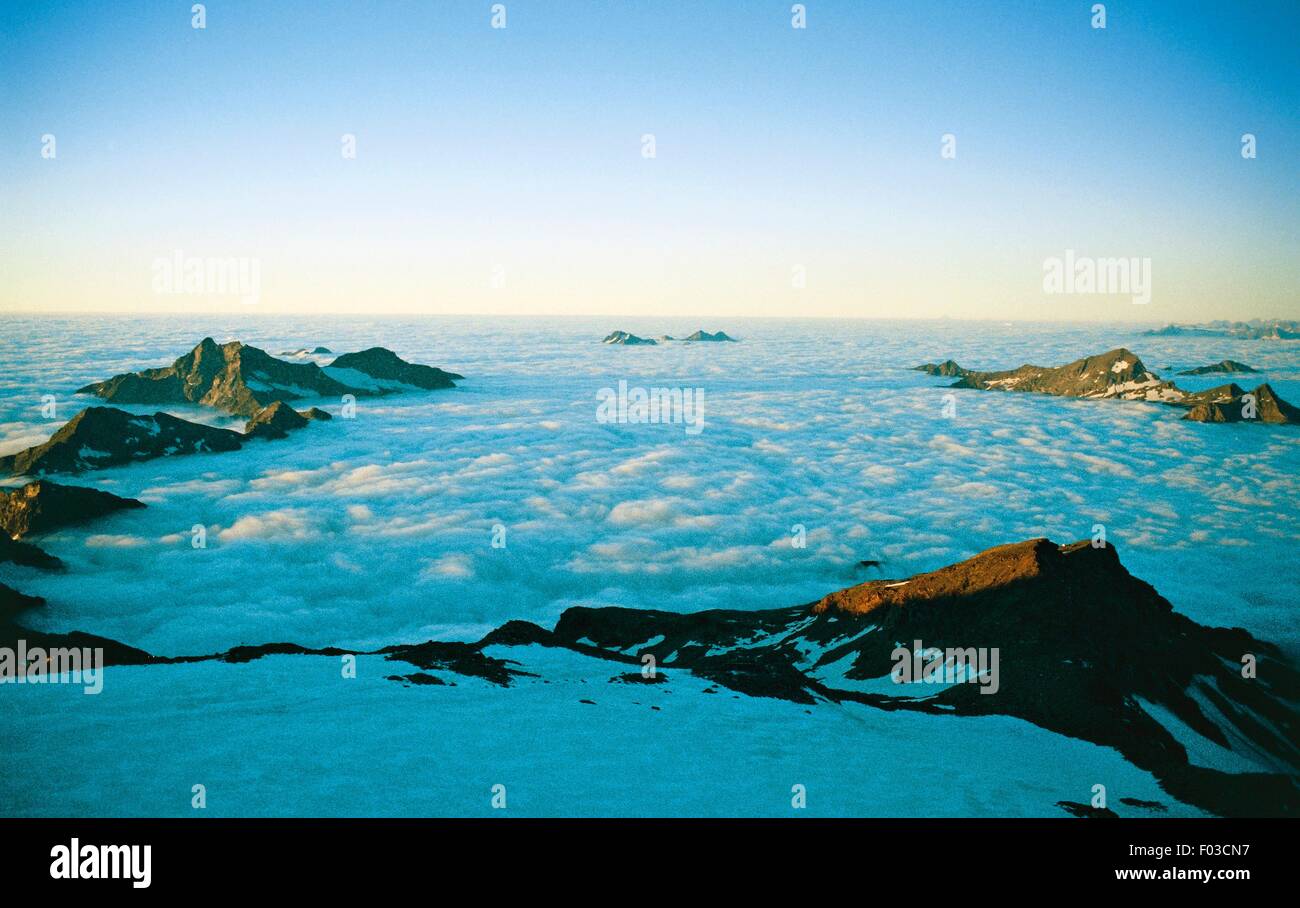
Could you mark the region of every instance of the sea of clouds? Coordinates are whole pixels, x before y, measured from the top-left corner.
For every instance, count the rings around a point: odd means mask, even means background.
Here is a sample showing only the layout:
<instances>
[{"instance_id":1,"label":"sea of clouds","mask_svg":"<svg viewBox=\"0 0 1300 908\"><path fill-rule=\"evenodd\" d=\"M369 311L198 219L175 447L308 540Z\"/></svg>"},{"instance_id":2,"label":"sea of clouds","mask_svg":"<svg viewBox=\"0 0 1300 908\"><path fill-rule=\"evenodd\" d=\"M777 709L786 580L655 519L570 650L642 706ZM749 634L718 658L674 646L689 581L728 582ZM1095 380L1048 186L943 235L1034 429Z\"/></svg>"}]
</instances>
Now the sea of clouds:
<instances>
[{"instance_id":1,"label":"sea of clouds","mask_svg":"<svg viewBox=\"0 0 1300 908\"><path fill-rule=\"evenodd\" d=\"M0 580L49 601L28 623L45 630L90 630L168 656L274 640L367 647L432 638L471 639L513 617L548 625L574 604L685 610L793 606L865 578L859 559L881 560L887 577L933 569L1002 543L1043 535L1062 542L1088 538L1100 522L1127 567L1199 622L1241 626L1295 650L1300 642L1292 568L1300 527L1300 428L1183 423L1180 410L1154 405L954 390L955 413L944 416L948 381L909 368L950 357L973 369L1055 364L1125 345L1165 379L1184 368L1230 358L1254 364L1264 375L1175 379L1189 389L1267 379L1284 398L1300 405L1300 343L1144 336L1136 327L947 322L474 318L24 317L0 317L0 454L37 444L93 399L72 393L86 382L171 362L207 335L278 351L326 345L337 354L376 345L467 376L457 389L359 400L356 418L315 423L279 442L253 441L240 452L165 459L65 479L140 498L149 506L38 540L69 567L59 575L0 565ZM633 386L704 388L704 430L693 436L677 425L599 423L598 392L622 380ZM742 342L616 348L599 340L616 327L647 336L724 329ZM167 408L177 416L240 429L241 421L199 408ZM191 527L206 527L207 548L192 548ZM53 394L58 418L42 418L42 397ZM796 524L806 528L806 547L792 545ZM339 400L310 400L314 403L339 416ZM491 546L496 526L505 526L505 547Z\"/></svg>"}]
</instances>

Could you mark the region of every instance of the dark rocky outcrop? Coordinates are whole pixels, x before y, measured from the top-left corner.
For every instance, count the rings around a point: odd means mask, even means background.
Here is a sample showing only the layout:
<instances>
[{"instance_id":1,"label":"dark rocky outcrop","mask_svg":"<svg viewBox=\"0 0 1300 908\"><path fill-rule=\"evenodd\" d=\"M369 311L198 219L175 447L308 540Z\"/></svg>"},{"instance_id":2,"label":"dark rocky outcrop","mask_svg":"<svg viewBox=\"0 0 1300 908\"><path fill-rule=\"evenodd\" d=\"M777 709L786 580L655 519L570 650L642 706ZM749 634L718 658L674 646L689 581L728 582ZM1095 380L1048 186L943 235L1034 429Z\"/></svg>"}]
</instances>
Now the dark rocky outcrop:
<instances>
[{"instance_id":1,"label":"dark rocky outcrop","mask_svg":"<svg viewBox=\"0 0 1300 908\"><path fill-rule=\"evenodd\" d=\"M363 351L341 355L325 368L326 373L345 385L357 387L369 393L378 393L410 389L435 390L455 387L454 380L462 380L463 376L430 366L410 363L384 347L374 347Z\"/></svg>"},{"instance_id":2,"label":"dark rocky outcrop","mask_svg":"<svg viewBox=\"0 0 1300 908\"><path fill-rule=\"evenodd\" d=\"M19 566L30 567L46 570L59 570L63 568L63 562L58 558L49 554L35 545L14 539L6 532L0 531L0 563L11 563Z\"/></svg>"},{"instance_id":3,"label":"dark rocky outcrop","mask_svg":"<svg viewBox=\"0 0 1300 908\"><path fill-rule=\"evenodd\" d=\"M1268 383L1260 385L1251 392L1246 392L1235 384L1213 389L1213 397L1205 397L1212 392L1203 392L1200 399L1183 418L1192 421L1221 423L1230 422L1258 422L1274 424L1300 424L1300 410L1279 398Z\"/></svg>"},{"instance_id":4,"label":"dark rocky outcrop","mask_svg":"<svg viewBox=\"0 0 1300 908\"><path fill-rule=\"evenodd\" d=\"M309 420L307 416L297 411L283 401L277 401L260 410L246 423L244 432L246 436L274 439L287 437L289 432L306 426Z\"/></svg>"},{"instance_id":5,"label":"dark rocky outcrop","mask_svg":"<svg viewBox=\"0 0 1300 908\"><path fill-rule=\"evenodd\" d=\"M749 695L777 697L802 703L855 701L881 708L964 715L1010 715L1059 733L1115 748L1138 766L1153 772L1174 796L1219 814L1295 814L1300 812L1300 673L1275 648L1238 629L1205 628L1180 615L1152 587L1125 571L1112 547L1094 548L1088 541L1062 547L1041 539L994 548L962 563L904 580L869 582L834 593L808 607L770 611L715 611L687 614L611 608L569 608L545 643L617 662L638 663L643 655ZM998 648L1001 674L996 694L982 695L979 684L891 684L896 646L916 640L942 649ZM1266 762L1268 771L1220 772L1191 764L1179 737L1185 730L1246 760ZM535 638L545 631L512 627L494 642ZM1238 670L1246 653L1260 660L1259 678L1245 679Z\"/></svg>"},{"instance_id":6,"label":"dark rocky outcrop","mask_svg":"<svg viewBox=\"0 0 1300 908\"><path fill-rule=\"evenodd\" d=\"M205 338L192 350L167 367L124 374L80 388L78 393L90 393L110 401L129 404L199 404L249 418L271 403L314 397L338 397L349 393L357 396L389 393L406 387L429 388L453 387L452 379L461 377L431 367L409 364L381 347L339 357L329 366L349 370L331 375L313 362L291 363L274 357L262 350L235 340L219 346L212 338ZM399 372L405 376L393 388L385 384L387 375ZM361 376L359 383L345 380Z\"/></svg>"},{"instance_id":7,"label":"dark rocky outcrop","mask_svg":"<svg viewBox=\"0 0 1300 908\"><path fill-rule=\"evenodd\" d=\"M537 676L509 667L518 664L507 660L485 656L482 645L466 643L429 641L421 644L392 646L379 651L389 659L408 663L425 670L442 670L466 676L481 678L499 686L509 687L513 678L521 676L533 677Z\"/></svg>"},{"instance_id":8,"label":"dark rocky outcrop","mask_svg":"<svg viewBox=\"0 0 1300 908\"><path fill-rule=\"evenodd\" d=\"M305 411L299 411L306 419L316 421L330 421L333 417L329 412L317 407L312 407Z\"/></svg>"},{"instance_id":9,"label":"dark rocky outcrop","mask_svg":"<svg viewBox=\"0 0 1300 908\"><path fill-rule=\"evenodd\" d=\"M0 457L0 470L18 474L75 473L170 455L229 451L241 448L243 436L235 431L190 422L161 412L148 416L135 415L116 408L95 406L86 408L71 419L46 442L13 455Z\"/></svg>"},{"instance_id":10,"label":"dark rocky outcrop","mask_svg":"<svg viewBox=\"0 0 1300 908\"><path fill-rule=\"evenodd\" d=\"M1177 373L1184 376L1194 376L1208 374L1255 373L1257 370L1243 363L1226 359L1218 363L1194 368Z\"/></svg>"},{"instance_id":11,"label":"dark rocky outcrop","mask_svg":"<svg viewBox=\"0 0 1300 908\"><path fill-rule=\"evenodd\" d=\"M50 633L28 629L16 623L14 618L18 611L35 606L43 605L45 601L37 597L19 596L29 602L7 615L4 610L5 593L0 589L0 647L7 647L16 651L20 645L29 652L37 648L49 651L54 649L103 650L103 666L160 664L171 661L153 656L146 652L111 639L78 631L63 633Z\"/></svg>"},{"instance_id":12,"label":"dark rocky outcrop","mask_svg":"<svg viewBox=\"0 0 1300 908\"><path fill-rule=\"evenodd\" d=\"M43 598L24 594L3 583L0 583L0 645L5 645L5 630L11 626L13 620L19 613L31 608L41 607L46 603ZM3 539L0 539L0 560L3 560Z\"/></svg>"},{"instance_id":13,"label":"dark rocky outcrop","mask_svg":"<svg viewBox=\"0 0 1300 908\"><path fill-rule=\"evenodd\" d=\"M640 337L625 331L617 330L612 332L604 338L602 342L606 344L621 345L657 345L657 340Z\"/></svg>"},{"instance_id":14,"label":"dark rocky outcrop","mask_svg":"<svg viewBox=\"0 0 1300 908\"><path fill-rule=\"evenodd\" d=\"M927 363L913 368L914 371L921 371L930 375L948 377L961 377L967 375L969 371L959 366L955 361L949 359L939 364Z\"/></svg>"},{"instance_id":15,"label":"dark rocky outcrop","mask_svg":"<svg viewBox=\"0 0 1300 908\"><path fill-rule=\"evenodd\" d=\"M36 480L16 489L0 491L0 529L15 538L52 531L62 527L88 521L120 510L144 508L144 502L88 487L67 485L45 480Z\"/></svg>"}]
</instances>

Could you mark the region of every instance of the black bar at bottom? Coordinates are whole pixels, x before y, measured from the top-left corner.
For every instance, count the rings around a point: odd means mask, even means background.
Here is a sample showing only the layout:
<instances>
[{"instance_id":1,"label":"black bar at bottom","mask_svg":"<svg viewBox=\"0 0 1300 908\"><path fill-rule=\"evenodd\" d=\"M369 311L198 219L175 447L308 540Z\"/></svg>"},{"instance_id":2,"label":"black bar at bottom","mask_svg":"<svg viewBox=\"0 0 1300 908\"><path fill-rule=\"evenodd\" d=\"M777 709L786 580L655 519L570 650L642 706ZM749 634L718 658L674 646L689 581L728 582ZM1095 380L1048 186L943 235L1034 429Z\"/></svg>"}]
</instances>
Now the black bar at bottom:
<instances>
[{"instance_id":1,"label":"black bar at bottom","mask_svg":"<svg viewBox=\"0 0 1300 908\"><path fill-rule=\"evenodd\" d=\"M726 879L750 886L822 886L831 873L839 883L896 892L902 886L976 885L1010 891L1050 884L1055 892L1101 885L1180 893L1197 886L1227 896L1252 883L1281 884L1296 874L1291 841L1297 828L1291 820L1162 820L1118 821L1064 819L665 820L539 820L535 819L445 820L398 819L0 820L0 875L10 896L31 887L128 892L132 889L184 894L250 891L337 894L340 887L413 886L458 878L536 894L540 872L550 889L567 881L587 891L592 884L640 888L647 897L664 896L665 873L680 881L690 872L708 889L725 888ZM148 887L140 887L145 869L116 852L86 846L149 845ZM81 859L75 880L59 849L72 850L74 838ZM115 853L119 879L85 879L79 870L110 872Z\"/></svg>"}]
</instances>

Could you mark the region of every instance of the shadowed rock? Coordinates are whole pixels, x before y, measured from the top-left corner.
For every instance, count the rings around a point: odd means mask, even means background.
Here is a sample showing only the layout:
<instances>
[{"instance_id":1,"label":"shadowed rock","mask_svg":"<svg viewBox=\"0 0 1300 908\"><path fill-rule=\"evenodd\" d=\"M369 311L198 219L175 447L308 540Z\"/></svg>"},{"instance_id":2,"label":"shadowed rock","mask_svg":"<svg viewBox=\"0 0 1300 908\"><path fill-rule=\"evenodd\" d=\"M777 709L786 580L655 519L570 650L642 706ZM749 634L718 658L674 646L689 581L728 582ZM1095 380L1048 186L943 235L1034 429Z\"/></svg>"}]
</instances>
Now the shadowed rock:
<instances>
[{"instance_id":1,"label":"shadowed rock","mask_svg":"<svg viewBox=\"0 0 1300 908\"><path fill-rule=\"evenodd\" d=\"M374 347L363 351L341 355L325 368L326 373L346 385L362 389L370 393L381 393L413 389L432 390L456 387L453 380L461 380L463 376L425 365L409 363L385 348Z\"/></svg>"},{"instance_id":2,"label":"shadowed rock","mask_svg":"<svg viewBox=\"0 0 1300 908\"><path fill-rule=\"evenodd\" d=\"M0 646L17 651L20 641L28 652L38 648L48 651L55 649L103 650L103 666L157 664L169 661L155 657L144 651L107 638L78 631L63 633L50 633L32 630L18 625L3 613L4 592L0 589ZM35 605L42 605L45 601L37 597L21 597L28 600L35 600Z\"/></svg>"},{"instance_id":3,"label":"shadowed rock","mask_svg":"<svg viewBox=\"0 0 1300 908\"><path fill-rule=\"evenodd\" d=\"M289 432L308 425L308 417L296 411L289 405L281 401L277 401L260 410L246 423L244 432L246 436L273 439L285 438Z\"/></svg>"},{"instance_id":4,"label":"shadowed rock","mask_svg":"<svg viewBox=\"0 0 1300 908\"><path fill-rule=\"evenodd\" d=\"M45 570L61 570L64 562L35 545L14 539L6 532L0 531L0 563L8 563Z\"/></svg>"},{"instance_id":5,"label":"shadowed rock","mask_svg":"<svg viewBox=\"0 0 1300 908\"><path fill-rule=\"evenodd\" d=\"M4 645L5 631L12 619L21 612L31 608L43 606L45 602L44 598L24 594L0 582L0 645ZM0 539L0 560L3 560L3 539Z\"/></svg>"},{"instance_id":6,"label":"shadowed rock","mask_svg":"<svg viewBox=\"0 0 1300 908\"><path fill-rule=\"evenodd\" d=\"M164 456L238 450L244 437L233 431L190 422L161 412L148 416L140 416L115 408L95 406L81 411L62 427L46 442L13 455L0 458L0 470L16 473L75 473Z\"/></svg>"},{"instance_id":7,"label":"shadowed rock","mask_svg":"<svg viewBox=\"0 0 1300 908\"><path fill-rule=\"evenodd\" d=\"M1254 373L1258 371L1243 363L1226 359L1218 363L1194 368L1178 373L1180 375L1191 376L1221 373Z\"/></svg>"},{"instance_id":8,"label":"shadowed rock","mask_svg":"<svg viewBox=\"0 0 1300 908\"><path fill-rule=\"evenodd\" d=\"M872 581L833 593L808 607L770 611L714 611L686 614L610 608L565 610L549 643L616 662L635 663L648 653L663 667L684 669L743 693L801 702L854 701L889 710L902 709L941 714L1014 716L1059 733L1115 748L1135 764L1154 773L1174 796L1217 813L1255 815L1300 813L1300 721L1300 675L1276 648L1239 629L1206 628L1177 613L1152 587L1125 571L1112 547L1094 548L1088 541L1062 547L1042 538L992 549L956 565L906 579ZM976 648L999 651L997 692L984 695L980 683L892 683L900 642L908 651L918 639L924 647L965 654ZM1190 764L1184 742L1193 738L1222 753L1239 771L1224 773ZM1247 653L1259 661L1258 678L1243 679L1240 668ZM527 640L524 630L513 628L510 636Z\"/></svg>"},{"instance_id":9,"label":"shadowed rock","mask_svg":"<svg viewBox=\"0 0 1300 908\"><path fill-rule=\"evenodd\" d=\"M144 508L144 503L132 498L124 498L105 491L79 486L66 485L46 480L38 480L9 491L0 490L0 528L15 538L48 532L66 526L85 522L120 510Z\"/></svg>"},{"instance_id":10,"label":"shadowed rock","mask_svg":"<svg viewBox=\"0 0 1300 908\"><path fill-rule=\"evenodd\" d=\"M1199 402L1185 415L1183 419L1202 422L1258 422L1274 424L1300 424L1300 410L1279 398L1268 383L1259 386L1248 394L1235 384L1216 389L1219 393L1212 399Z\"/></svg>"}]
</instances>

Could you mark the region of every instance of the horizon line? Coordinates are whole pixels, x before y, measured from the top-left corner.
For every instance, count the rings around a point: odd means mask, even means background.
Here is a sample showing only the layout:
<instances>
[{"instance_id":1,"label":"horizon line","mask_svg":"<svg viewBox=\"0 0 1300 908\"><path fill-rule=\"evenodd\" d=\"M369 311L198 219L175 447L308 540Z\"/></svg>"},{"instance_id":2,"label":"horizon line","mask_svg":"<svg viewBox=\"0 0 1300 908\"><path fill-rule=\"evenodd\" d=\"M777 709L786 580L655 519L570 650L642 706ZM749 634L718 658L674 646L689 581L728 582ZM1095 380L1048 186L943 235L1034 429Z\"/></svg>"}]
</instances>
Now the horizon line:
<instances>
[{"instance_id":1,"label":"horizon line","mask_svg":"<svg viewBox=\"0 0 1300 908\"><path fill-rule=\"evenodd\" d=\"M1054 324L1202 325L1217 322L1238 323L1300 320L1300 316L1256 315L1233 318L1217 317L1182 321L1170 319L1076 318L975 317L948 315L923 316L837 315L747 315L696 313L688 315L639 313L612 314L599 312L581 313L493 312L450 311L438 312L417 312L389 310L350 313L342 312L310 312L298 310L268 310L254 305L228 309L160 310L106 309L13 309L0 306L0 317L17 316L105 316L161 318L179 316L289 317L300 316L307 318L402 318L569 319L610 319L682 321L691 319L769 321L877 321Z\"/></svg>"}]
</instances>

